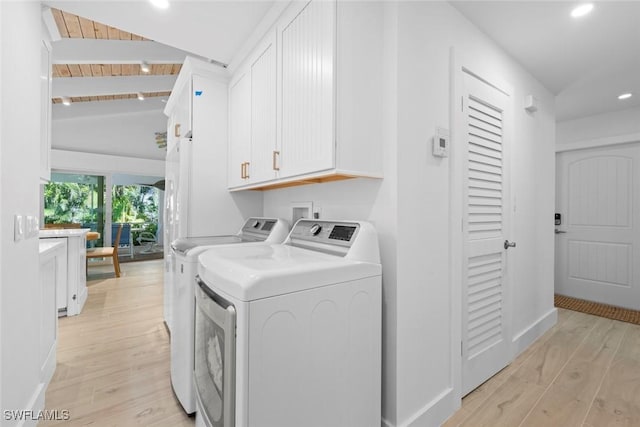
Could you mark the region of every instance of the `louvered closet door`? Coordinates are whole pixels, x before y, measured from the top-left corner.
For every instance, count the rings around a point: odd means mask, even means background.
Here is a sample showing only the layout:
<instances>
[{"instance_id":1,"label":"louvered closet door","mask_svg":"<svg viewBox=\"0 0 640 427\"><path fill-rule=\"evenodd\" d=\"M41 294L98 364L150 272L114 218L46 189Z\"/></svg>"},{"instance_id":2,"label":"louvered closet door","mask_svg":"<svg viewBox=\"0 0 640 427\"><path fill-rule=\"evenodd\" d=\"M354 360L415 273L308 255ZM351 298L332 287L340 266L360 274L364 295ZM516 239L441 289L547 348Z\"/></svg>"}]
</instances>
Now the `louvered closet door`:
<instances>
[{"instance_id":1,"label":"louvered closet door","mask_svg":"<svg viewBox=\"0 0 640 427\"><path fill-rule=\"evenodd\" d=\"M463 206L463 233L464 243L463 276L462 369L463 395L468 393L508 364L509 360L508 333L508 284L506 278L506 252L503 245L507 235L508 211L506 207L508 201L507 190L507 141L505 137L505 110L508 98L505 94L473 76L465 73L464 78L466 92L462 101L466 130L465 168Z\"/></svg>"}]
</instances>

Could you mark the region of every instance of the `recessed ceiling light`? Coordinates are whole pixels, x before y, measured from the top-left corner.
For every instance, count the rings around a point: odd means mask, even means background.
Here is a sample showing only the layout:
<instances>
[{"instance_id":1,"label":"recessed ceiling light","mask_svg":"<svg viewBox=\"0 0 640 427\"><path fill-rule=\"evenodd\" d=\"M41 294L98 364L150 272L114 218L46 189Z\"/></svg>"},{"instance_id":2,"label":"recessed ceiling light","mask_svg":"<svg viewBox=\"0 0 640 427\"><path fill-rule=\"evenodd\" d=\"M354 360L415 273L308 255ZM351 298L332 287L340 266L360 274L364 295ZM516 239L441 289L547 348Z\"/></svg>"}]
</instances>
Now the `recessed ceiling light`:
<instances>
[{"instance_id":1,"label":"recessed ceiling light","mask_svg":"<svg viewBox=\"0 0 640 427\"><path fill-rule=\"evenodd\" d=\"M141 71L144 73L149 73L151 70L150 64L148 62L144 61L142 61L140 67Z\"/></svg>"},{"instance_id":2,"label":"recessed ceiling light","mask_svg":"<svg viewBox=\"0 0 640 427\"><path fill-rule=\"evenodd\" d=\"M584 16L591 12L594 6L592 3L586 3L578 6L574 8L571 12L571 17L576 18Z\"/></svg>"},{"instance_id":3,"label":"recessed ceiling light","mask_svg":"<svg viewBox=\"0 0 640 427\"><path fill-rule=\"evenodd\" d=\"M628 99L628 98L632 97L632 93L625 93L618 96L619 101L620 100Z\"/></svg>"},{"instance_id":4,"label":"recessed ceiling light","mask_svg":"<svg viewBox=\"0 0 640 427\"><path fill-rule=\"evenodd\" d=\"M72 101L70 101L72 100L68 97L63 96L62 98L61 96L62 104L66 106L70 106Z\"/></svg>"},{"instance_id":5,"label":"recessed ceiling light","mask_svg":"<svg viewBox=\"0 0 640 427\"><path fill-rule=\"evenodd\" d=\"M167 9L169 6L169 1L167 0L149 0L151 4L160 9Z\"/></svg>"},{"instance_id":6,"label":"recessed ceiling light","mask_svg":"<svg viewBox=\"0 0 640 427\"><path fill-rule=\"evenodd\" d=\"M138 92L137 91L137 96L138 100L143 101L145 98L143 94L144 93Z\"/></svg>"}]
</instances>

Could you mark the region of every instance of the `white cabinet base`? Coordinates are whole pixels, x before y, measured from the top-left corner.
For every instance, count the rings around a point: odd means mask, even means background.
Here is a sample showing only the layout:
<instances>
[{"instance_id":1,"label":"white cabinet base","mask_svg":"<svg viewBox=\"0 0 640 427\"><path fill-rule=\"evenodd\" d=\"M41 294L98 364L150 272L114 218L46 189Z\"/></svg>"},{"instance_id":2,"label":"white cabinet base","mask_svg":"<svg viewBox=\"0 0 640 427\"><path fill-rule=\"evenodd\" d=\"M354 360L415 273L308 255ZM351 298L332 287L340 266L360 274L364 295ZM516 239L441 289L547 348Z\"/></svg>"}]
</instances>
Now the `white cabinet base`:
<instances>
[{"instance_id":1,"label":"white cabinet base","mask_svg":"<svg viewBox=\"0 0 640 427\"><path fill-rule=\"evenodd\" d=\"M57 306L59 315L63 315L72 316L80 313L87 299L86 274L86 233L90 230L86 229L53 229L49 230L40 230L40 239L56 239L63 238L67 240L67 280L63 283L57 284L57 292L60 296Z\"/></svg>"}]
</instances>

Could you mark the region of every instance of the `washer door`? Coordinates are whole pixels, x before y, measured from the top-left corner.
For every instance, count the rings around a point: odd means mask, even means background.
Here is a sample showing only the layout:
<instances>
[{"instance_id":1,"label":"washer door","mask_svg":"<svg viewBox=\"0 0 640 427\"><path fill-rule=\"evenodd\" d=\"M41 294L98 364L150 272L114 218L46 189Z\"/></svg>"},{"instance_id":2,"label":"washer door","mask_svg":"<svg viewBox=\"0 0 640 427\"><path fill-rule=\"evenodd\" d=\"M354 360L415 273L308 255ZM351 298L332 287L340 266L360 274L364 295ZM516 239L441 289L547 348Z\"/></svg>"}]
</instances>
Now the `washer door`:
<instances>
[{"instance_id":1,"label":"washer door","mask_svg":"<svg viewBox=\"0 0 640 427\"><path fill-rule=\"evenodd\" d=\"M234 305L214 292L196 275L197 284L196 291L195 335L195 379L197 394L204 412L204 416L209 426L218 427L235 427L235 355L236 313Z\"/></svg>"}]
</instances>

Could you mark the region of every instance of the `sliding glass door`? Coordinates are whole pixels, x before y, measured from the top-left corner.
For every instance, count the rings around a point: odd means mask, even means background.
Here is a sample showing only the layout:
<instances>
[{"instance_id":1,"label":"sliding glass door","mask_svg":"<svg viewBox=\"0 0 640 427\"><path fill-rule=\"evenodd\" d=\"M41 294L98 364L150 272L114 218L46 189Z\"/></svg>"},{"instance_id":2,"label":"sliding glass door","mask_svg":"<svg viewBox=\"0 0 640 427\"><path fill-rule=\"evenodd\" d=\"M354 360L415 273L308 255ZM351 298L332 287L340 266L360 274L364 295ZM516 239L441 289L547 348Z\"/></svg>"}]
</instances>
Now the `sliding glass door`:
<instances>
[{"instance_id":1,"label":"sliding glass door","mask_svg":"<svg viewBox=\"0 0 640 427\"><path fill-rule=\"evenodd\" d=\"M45 228L89 228L100 233L100 239L89 244L97 246L109 246L113 244L117 228L120 223L125 224L126 234L120 236L121 255L134 257L138 252L162 252L162 241L158 232L162 225L162 221L159 207L163 204L164 180L160 177L150 177L116 174L94 175L53 171L51 181L44 186L44 209L43 216Z\"/></svg>"},{"instance_id":2,"label":"sliding glass door","mask_svg":"<svg viewBox=\"0 0 640 427\"><path fill-rule=\"evenodd\" d=\"M45 184L44 191L44 228L89 228L100 233L100 239L94 243L100 247L103 243L105 216L105 176L53 172L49 183Z\"/></svg>"}]
</instances>

